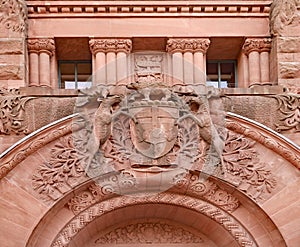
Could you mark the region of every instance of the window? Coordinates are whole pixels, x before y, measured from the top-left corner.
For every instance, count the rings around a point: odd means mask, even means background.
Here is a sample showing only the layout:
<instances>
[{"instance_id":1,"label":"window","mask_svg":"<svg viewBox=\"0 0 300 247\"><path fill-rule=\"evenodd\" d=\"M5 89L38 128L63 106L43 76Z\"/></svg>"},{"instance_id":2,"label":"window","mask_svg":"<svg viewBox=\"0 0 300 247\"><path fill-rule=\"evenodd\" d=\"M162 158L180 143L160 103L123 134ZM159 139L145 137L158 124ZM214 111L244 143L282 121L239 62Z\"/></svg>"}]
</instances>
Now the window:
<instances>
[{"instance_id":1,"label":"window","mask_svg":"<svg viewBox=\"0 0 300 247\"><path fill-rule=\"evenodd\" d=\"M61 61L58 61L58 74L59 86L60 88L71 89L81 89L88 88L92 86L92 77L91 79L92 71L92 64L90 60L67 61Z\"/></svg>"},{"instance_id":2,"label":"window","mask_svg":"<svg viewBox=\"0 0 300 247\"><path fill-rule=\"evenodd\" d=\"M207 63L207 85L213 86L219 88L231 88L236 87L237 78L236 67L236 61L234 60L208 60Z\"/></svg>"}]
</instances>

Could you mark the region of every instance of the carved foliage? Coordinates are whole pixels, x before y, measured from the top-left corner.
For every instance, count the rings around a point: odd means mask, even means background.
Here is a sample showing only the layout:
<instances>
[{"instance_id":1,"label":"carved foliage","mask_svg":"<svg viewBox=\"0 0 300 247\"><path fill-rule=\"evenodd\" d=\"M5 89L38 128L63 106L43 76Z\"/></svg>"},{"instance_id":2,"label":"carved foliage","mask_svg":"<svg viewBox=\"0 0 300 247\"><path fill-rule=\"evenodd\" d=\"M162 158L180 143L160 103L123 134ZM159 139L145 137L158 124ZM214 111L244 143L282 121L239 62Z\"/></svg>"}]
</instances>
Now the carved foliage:
<instances>
[{"instance_id":1,"label":"carved foliage","mask_svg":"<svg viewBox=\"0 0 300 247\"><path fill-rule=\"evenodd\" d=\"M167 42L167 46L166 48L167 52L173 53L178 52L201 52L205 54L210 44L210 40L208 39L169 39Z\"/></svg>"},{"instance_id":2,"label":"carved foliage","mask_svg":"<svg viewBox=\"0 0 300 247\"><path fill-rule=\"evenodd\" d=\"M263 163L259 160L258 155L254 147L255 143L254 141L251 141L241 135L235 134L231 132L228 132L226 143L223 154L225 177L225 179L231 182L236 184L240 190L245 192L249 196L255 200L259 200L263 199L264 195L271 192L276 185L276 181L270 169L266 166L268 165Z\"/></svg>"},{"instance_id":3,"label":"carved foliage","mask_svg":"<svg viewBox=\"0 0 300 247\"><path fill-rule=\"evenodd\" d=\"M271 48L271 44L272 40L269 38L259 39L251 38L247 38L243 46L244 53L248 55L250 52L255 51L262 52L264 51L269 52Z\"/></svg>"},{"instance_id":4,"label":"carved foliage","mask_svg":"<svg viewBox=\"0 0 300 247\"><path fill-rule=\"evenodd\" d=\"M276 124L276 130L279 132L286 131L290 131L299 132L300 130L300 95L279 95L275 96L272 97L275 97L278 103L278 110L281 112L282 116L279 120L280 120L280 123Z\"/></svg>"},{"instance_id":5,"label":"carved foliage","mask_svg":"<svg viewBox=\"0 0 300 247\"><path fill-rule=\"evenodd\" d=\"M203 242L202 238L180 227L171 225L167 223L161 222L154 222L156 223L149 222L141 223L131 224L124 227L120 227L113 230L98 238L95 242L97 244L138 244L136 243L145 244L150 244L173 243L201 243Z\"/></svg>"},{"instance_id":6,"label":"carved foliage","mask_svg":"<svg viewBox=\"0 0 300 247\"><path fill-rule=\"evenodd\" d=\"M95 54L98 52L106 52L104 53L111 52L121 52L130 53L130 52L132 48L132 41L129 39L91 39L89 42L91 52L94 54Z\"/></svg>"},{"instance_id":7,"label":"carved foliage","mask_svg":"<svg viewBox=\"0 0 300 247\"><path fill-rule=\"evenodd\" d=\"M21 96L19 90L15 89L7 90L9 89L0 88L0 134L19 134L27 132L26 127L24 124L25 105L28 100L32 99L31 97L27 97Z\"/></svg>"},{"instance_id":8,"label":"carved foliage","mask_svg":"<svg viewBox=\"0 0 300 247\"><path fill-rule=\"evenodd\" d=\"M25 1L21 0L1 0L0 3L0 24L2 24L8 29L10 29L15 32L19 32L21 33L26 31L27 11Z\"/></svg>"},{"instance_id":9,"label":"carved foliage","mask_svg":"<svg viewBox=\"0 0 300 247\"><path fill-rule=\"evenodd\" d=\"M85 145L79 142L75 144L76 140L74 141L71 136L60 138L51 151L51 159L47 162L40 166L36 172L33 176L32 181L33 188L40 194L47 197L47 196L53 199L57 199L60 195L67 191L75 185L78 184L85 175L84 171L87 158L85 154L86 150ZM81 148L77 146L81 144ZM74 145L77 145L75 149Z\"/></svg>"},{"instance_id":10,"label":"carved foliage","mask_svg":"<svg viewBox=\"0 0 300 247\"><path fill-rule=\"evenodd\" d=\"M55 50L55 43L54 39L46 38L48 39L44 39L40 38L42 39L28 39L28 49L30 53L34 53L32 52L38 53L45 52L50 55L50 56L54 54Z\"/></svg>"}]
</instances>

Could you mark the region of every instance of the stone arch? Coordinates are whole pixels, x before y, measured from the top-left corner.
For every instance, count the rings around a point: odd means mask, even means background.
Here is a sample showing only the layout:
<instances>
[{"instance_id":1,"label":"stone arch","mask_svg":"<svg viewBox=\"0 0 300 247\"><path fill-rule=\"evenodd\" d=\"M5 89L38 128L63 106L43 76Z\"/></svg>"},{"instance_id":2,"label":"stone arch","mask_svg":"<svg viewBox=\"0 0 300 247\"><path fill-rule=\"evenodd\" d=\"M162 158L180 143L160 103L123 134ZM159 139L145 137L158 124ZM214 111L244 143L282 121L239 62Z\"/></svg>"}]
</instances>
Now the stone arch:
<instances>
[{"instance_id":1,"label":"stone arch","mask_svg":"<svg viewBox=\"0 0 300 247\"><path fill-rule=\"evenodd\" d=\"M287 213L285 208L276 213L275 201L280 200L279 204L285 200L292 204L288 209L289 211L295 209L299 203L295 195L291 197L287 194L290 189L296 188L298 183L297 178L299 172L296 168L298 163L299 153L296 146L274 133L265 128L257 126L253 122L234 116L229 116L227 122L227 128L232 131L238 134L242 133L248 138L256 140L264 149L260 154L264 153L267 149L275 155L276 152L281 165L274 168L276 172L283 171L289 172L287 177L281 176L277 183L277 188L269 194L265 200L256 199L247 194L239 185L221 179L217 177L211 178L214 183L225 192L238 198L240 203L238 208L232 211L223 208L211 199L204 196L198 191L192 193L186 188L181 188L168 192L179 196L177 198L193 198L193 201L201 201L214 207L237 219L243 227L253 235L259 246L279 246L278 243L282 246L291 246L293 240L285 239L286 220L290 220L295 225L297 220L291 215L287 215L283 223L281 221L283 216ZM10 204L18 210L22 208L20 214L24 213L24 220L30 222L30 226L27 230L23 232L23 244L29 239L27 246L32 246L38 233L39 238L45 240L44 244L36 246L50 246L52 242L57 234L57 229L62 230L67 226L69 221L76 217L81 212L76 212L67 207L70 200L74 197L87 190L90 184L90 180L81 180L73 187L69 187L55 198L44 201L29 183L33 172L40 165L32 163L33 157L40 153L49 153L49 147L60 139L59 138L68 136L73 131L72 119L77 116L71 116L46 127L29 136L9 150L1 155L1 163L2 179L0 183L6 194L4 197L10 199ZM113 200L125 200L125 197L115 197L111 196L94 202L85 209L91 208L104 202L110 203ZM31 210L30 200L36 201L38 209L34 209L35 218L30 221L25 213ZM18 184L17 193L11 194L7 189L15 184ZM258 221L259 216L263 220L258 224L252 224L247 219ZM131 205L137 207L146 203L145 201ZM53 237L45 236L49 229ZM18 199L22 197L24 204L20 205ZM50 228L46 230L45 226L47 222L50 223ZM30 167L31 171L26 169ZM79 130L81 126L77 126ZM199 214L204 215L200 211Z\"/></svg>"}]
</instances>

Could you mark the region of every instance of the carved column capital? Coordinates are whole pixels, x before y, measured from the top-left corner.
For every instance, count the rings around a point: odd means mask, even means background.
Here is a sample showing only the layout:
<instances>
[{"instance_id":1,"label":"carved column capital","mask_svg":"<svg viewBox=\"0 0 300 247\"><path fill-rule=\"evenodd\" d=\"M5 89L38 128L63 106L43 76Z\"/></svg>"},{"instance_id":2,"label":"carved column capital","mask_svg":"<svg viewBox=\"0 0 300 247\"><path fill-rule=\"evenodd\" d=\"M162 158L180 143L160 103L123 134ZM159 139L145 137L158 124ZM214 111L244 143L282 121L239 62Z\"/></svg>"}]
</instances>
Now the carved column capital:
<instances>
[{"instance_id":1,"label":"carved column capital","mask_svg":"<svg viewBox=\"0 0 300 247\"><path fill-rule=\"evenodd\" d=\"M192 52L192 53L196 52L200 52L204 54L206 53L208 48L209 48L210 42L211 41L207 38L200 38L198 39L169 39L167 42L166 50L170 53L181 52L181 53L186 52Z\"/></svg>"},{"instance_id":2,"label":"carved column capital","mask_svg":"<svg viewBox=\"0 0 300 247\"><path fill-rule=\"evenodd\" d=\"M124 52L127 54L131 52L132 46L132 41L129 39L91 39L89 42L91 52L93 53L91 54L95 54L99 52L105 52L103 53L113 52L117 53L120 52Z\"/></svg>"},{"instance_id":3,"label":"carved column capital","mask_svg":"<svg viewBox=\"0 0 300 247\"><path fill-rule=\"evenodd\" d=\"M254 51L261 52L265 52L263 51L269 52L271 48L271 44L272 40L271 38L247 38L243 46L243 50L246 55L250 55L248 54Z\"/></svg>"},{"instance_id":4,"label":"carved column capital","mask_svg":"<svg viewBox=\"0 0 300 247\"><path fill-rule=\"evenodd\" d=\"M28 44L28 49L30 53L39 53L44 52L48 54L50 56L54 55L55 51L55 43L54 39L50 38L38 38L36 39L28 39L27 46Z\"/></svg>"}]
</instances>

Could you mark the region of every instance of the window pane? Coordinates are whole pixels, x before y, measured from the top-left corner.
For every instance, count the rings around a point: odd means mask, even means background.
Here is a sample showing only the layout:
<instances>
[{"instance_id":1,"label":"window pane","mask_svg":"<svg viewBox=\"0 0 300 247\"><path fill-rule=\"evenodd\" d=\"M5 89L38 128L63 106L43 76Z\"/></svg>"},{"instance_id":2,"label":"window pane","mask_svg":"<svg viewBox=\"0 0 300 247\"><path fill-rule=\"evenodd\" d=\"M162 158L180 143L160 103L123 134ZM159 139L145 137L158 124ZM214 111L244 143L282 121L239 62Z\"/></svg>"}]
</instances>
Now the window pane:
<instances>
[{"instance_id":1,"label":"window pane","mask_svg":"<svg viewBox=\"0 0 300 247\"><path fill-rule=\"evenodd\" d=\"M75 68L75 64L69 63L61 63L60 66L60 80L61 84L60 87L63 88L75 88ZM74 83L74 86L71 85L73 85Z\"/></svg>"},{"instance_id":2,"label":"window pane","mask_svg":"<svg viewBox=\"0 0 300 247\"><path fill-rule=\"evenodd\" d=\"M78 81L84 82L87 81L91 80L92 68L92 67L91 63L78 63L77 65Z\"/></svg>"},{"instance_id":3,"label":"window pane","mask_svg":"<svg viewBox=\"0 0 300 247\"><path fill-rule=\"evenodd\" d=\"M210 86L218 87L218 64L217 62L215 63L208 63L207 66L207 85Z\"/></svg>"},{"instance_id":4,"label":"window pane","mask_svg":"<svg viewBox=\"0 0 300 247\"><path fill-rule=\"evenodd\" d=\"M234 62L226 62L222 63L221 61L220 65L221 69L221 83L220 87L222 88L227 87L235 87L235 66Z\"/></svg>"}]
</instances>

